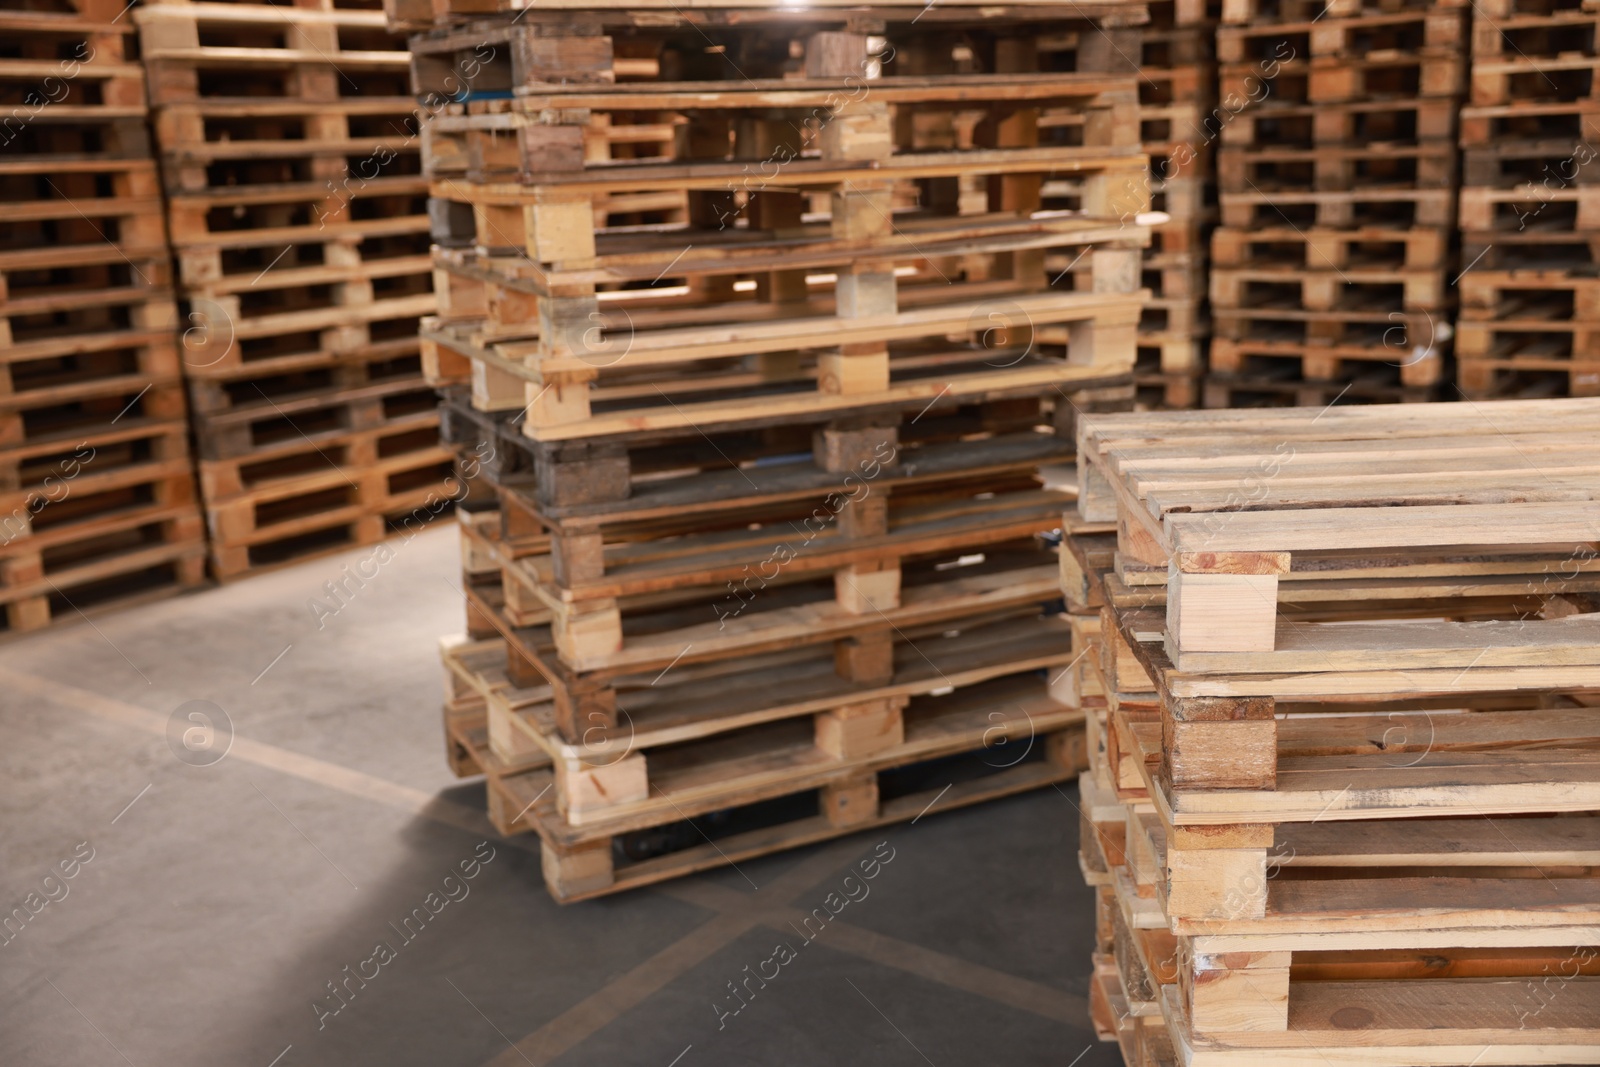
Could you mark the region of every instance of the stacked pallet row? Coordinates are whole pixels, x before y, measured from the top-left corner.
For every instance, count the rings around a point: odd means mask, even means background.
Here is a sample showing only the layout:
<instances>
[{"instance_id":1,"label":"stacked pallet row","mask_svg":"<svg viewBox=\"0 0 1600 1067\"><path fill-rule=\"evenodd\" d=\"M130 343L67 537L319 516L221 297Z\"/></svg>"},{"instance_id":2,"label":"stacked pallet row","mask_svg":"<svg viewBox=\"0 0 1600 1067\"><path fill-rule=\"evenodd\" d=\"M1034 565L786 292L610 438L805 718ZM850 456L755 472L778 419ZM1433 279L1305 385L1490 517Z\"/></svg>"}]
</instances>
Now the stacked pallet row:
<instances>
[{"instance_id":1,"label":"stacked pallet row","mask_svg":"<svg viewBox=\"0 0 1600 1067\"><path fill-rule=\"evenodd\" d=\"M1041 37L1039 49L1048 54L1047 70L1131 74L1137 79L1141 143L1151 162L1145 191L1153 213L1146 218L1153 236L1143 256L1141 284L1152 292L1140 322L1135 379L1139 403L1149 407L1192 407L1198 405L1205 350L1206 243L1215 215L1214 165L1211 142L1215 137L1214 99L1216 86L1211 7L1205 0L1166 0L1150 4L1150 21L1141 25L1064 30ZM1045 111L1040 120L1043 126L1069 126L1079 121L1070 109ZM1053 276L1088 266L1068 255L1056 255L1046 263ZM1052 182L1044 188L1045 206L1053 207L1056 195L1071 196L1070 182Z\"/></svg>"},{"instance_id":2,"label":"stacked pallet row","mask_svg":"<svg viewBox=\"0 0 1600 1067\"><path fill-rule=\"evenodd\" d=\"M1076 410L1131 395L1145 201L1132 77L1041 72L1037 26L1024 11L893 5L837 11L773 6L678 13L537 7L513 15L463 17L412 37L414 90L425 107L440 310L423 329L429 367L447 392L444 429L469 471L495 487L496 508L461 512L468 633L445 641L446 731L455 768L488 775L490 817L503 832L537 832L551 894L570 901L1072 777L1080 767L1082 711L1051 696L1049 675L1067 662L1051 542L1065 495L1040 478L1040 467L1070 461ZM607 132L666 122L673 142L622 154ZM1087 270L1052 287L1047 260L1080 251ZM1075 183L1066 210L1040 211L1044 186L1062 176ZM1097 4L1085 16L1144 18L1143 4ZM1044 109L1075 109L1075 123L1040 124Z\"/></svg>"},{"instance_id":3,"label":"stacked pallet row","mask_svg":"<svg viewBox=\"0 0 1600 1067\"><path fill-rule=\"evenodd\" d=\"M1481 0L1473 5L1470 105L1462 110L1460 136L1464 159L1459 221L1462 231L1461 309L1457 341L1457 381L1468 398L1600 395L1600 207L1591 191L1596 135L1600 128L1600 6L1591 0Z\"/></svg>"},{"instance_id":4,"label":"stacked pallet row","mask_svg":"<svg viewBox=\"0 0 1600 1067\"><path fill-rule=\"evenodd\" d=\"M1152 24L1138 28L1141 140L1151 159L1153 208L1167 217L1152 226L1153 239L1143 263L1143 284L1153 292L1141 322L1136 377L1142 407L1177 409L1199 407L1208 346L1209 323L1206 312L1209 238L1216 222L1215 145L1219 126L1212 6L1202 0L1172 0L1152 5Z\"/></svg>"},{"instance_id":5,"label":"stacked pallet row","mask_svg":"<svg viewBox=\"0 0 1600 1067\"><path fill-rule=\"evenodd\" d=\"M383 13L333 0L298 5L150 2L137 10L181 295L186 298L183 345L214 575L225 580L321 552L375 542L402 524L410 527L438 511L452 457L438 443L435 397L421 375L418 318L435 310L415 106L406 89L408 62L402 38L387 31Z\"/></svg>"},{"instance_id":6,"label":"stacked pallet row","mask_svg":"<svg viewBox=\"0 0 1600 1067\"><path fill-rule=\"evenodd\" d=\"M1099 918L1091 1002L1098 1032L1121 1043L1129 1065L1513 1065L1600 1063L1600 683L1600 486L1591 463L1600 401L1558 400L1273 412L1231 411L1084 419L1080 433L1080 496L1063 560L1063 586L1081 656L1073 682L1090 714L1090 772L1080 780L1083 871L1097 891Z\"/></svg>"},{"instance_id":7,"label":"stacked pallet row","mask_svg":"<svg viewBox=\"0 0 1600 1067\"><path fill-rule=\"evenodd\" d=\"M204 548L188 450L174 306L157 174L145 127L145 83L132 30L120 3L82 0L75 6L53 5L0 11L0 194L7 223L0 234L0 608L0 632L24 632L104 606L194 586L203 580Z\"/></svg>"},{"instance_id":8,"label":"stacked pallet row","mask_svg":"<svg viewBox=\"0 0 1600 1067\"><path fill-rule=\"evenodd\" d=\"M1466 16L1453 0L1409 6L1376 0L1231 0L1217 33L1221 97L1228 111L1217 161L1222 223L1212 239L1211 295L1214 334L1205 406L1324 405L1339 397L1352 401L1424 401L1439 391L1451 334L1451 263L1457 166L1454 126L1465 78Z\"/></svg>"}]
</instances>

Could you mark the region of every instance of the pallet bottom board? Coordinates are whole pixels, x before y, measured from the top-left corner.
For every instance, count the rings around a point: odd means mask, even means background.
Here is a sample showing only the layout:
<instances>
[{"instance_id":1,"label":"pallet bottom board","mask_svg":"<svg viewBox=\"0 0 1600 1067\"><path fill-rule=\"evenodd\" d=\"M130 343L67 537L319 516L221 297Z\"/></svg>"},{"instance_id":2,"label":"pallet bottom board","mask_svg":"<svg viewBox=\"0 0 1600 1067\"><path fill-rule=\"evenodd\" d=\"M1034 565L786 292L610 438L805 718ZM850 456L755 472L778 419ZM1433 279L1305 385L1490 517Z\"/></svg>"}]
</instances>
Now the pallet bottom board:
<instances>
[{"instance_id":1,"label":"pallet bottom board","mask_svg":"<svg viewBox=\"0 0 1600 1067\"><path fill-rule=\"evenodd\" d=\"M922 815L970 805L1070 780L1077 774L1046 762L1024 763L994 776L913 793L882 803L876 817L850 826L838 827L819 815L733 835L649 859L640 860L617 869L611 885L562 893L551 885L552 895L564 904L664 881L692 873L895 823L918 820Z\"/></svg>"}]
</instances>

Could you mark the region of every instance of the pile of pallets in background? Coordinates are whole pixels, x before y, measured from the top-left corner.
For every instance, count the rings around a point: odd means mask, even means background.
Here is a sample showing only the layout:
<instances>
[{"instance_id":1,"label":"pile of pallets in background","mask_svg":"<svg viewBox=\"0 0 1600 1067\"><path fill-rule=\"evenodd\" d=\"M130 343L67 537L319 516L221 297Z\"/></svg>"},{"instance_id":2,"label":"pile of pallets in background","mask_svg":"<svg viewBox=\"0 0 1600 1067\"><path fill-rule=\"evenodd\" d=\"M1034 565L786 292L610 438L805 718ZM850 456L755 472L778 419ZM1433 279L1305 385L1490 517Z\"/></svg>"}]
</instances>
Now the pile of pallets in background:
<instances>
[{"instance_id":1,"label":"pile of pallets in background","mask_svg":"<svg viewBox=\"0 0 1600 1067\"><path fill-rule=\"evenodd\" d=\"M336 0L297 6L223 2L193 4L153 0L137 10L185 315L184 352L214 574L224 580L311 554L375 542L406 519L428 517L450 471L450 454L439 446L433 394L421 375L418 318L434 310L419 142L403 39L387 30L382 12Z\"/></svg>"},{"instance_id":2,"label":"pile of pallets in background","mask_svg":"<svg viewBox=\"0 0 1600 1067\"><path fill-rule=\"evenodd\" d=\"M1163 0L1150 4L1151 20L1147 25L1093 30L1091 55L1105 70L1131 72L1137 77L1141 144L1150 157L1150 187L1152 240L1143 257L1141 284L1151 292L1139 324L1135 377L1140 407L1187 408L1198 407L1206 358L1207 244L1216 221L1215 144L1224 116L1217 108L1214 45L1216 0Z\"/></svg>"},{"instance_id":3,"label":"pile of pallets in background","mask_svg":"<svg viewBox=\"0 0 1600 1067\"><path fill-rule=\"evenodd\" d=\"M1461 307L1456 346L1458 386L1468 398L1600 395L1600 203L1590 191L1597 152L1593 142L1600 127L1600 5L1591 0L1477 0L1473 6L1470 104L1461 113L1463 172L1460 206L1463 273L1459 282Z\"/></svg>"},{"instance_id":4,"label":"pile of pallets in background","mask_svg":"<svg viewBox=\"0 0 1600 1067\"><path fill-rule=\"evenodd\" d=\"M29 630L94 609L196 585L203 579L203 533L192 487L173 298L156 166L146 133L144 76L122 3L79 0L78 4L0 11L0 204L0 555L0 633Z\"/></svg>"},{"instance_id":5,"label":"pile of pallets in background","mask_svg":"<svg viewBox=\"0 0 1600 1067\"><path fill-rule=\"evenodd\" d=\"M1600 486L1592 464L1600 401L1550 400L1276 412L1230 411L1084 419L1079 438L1080 495L1063 555L1063 585L1080 658L1073 683L1089 713L1091 771L1082 777L1082 866L1100 901L1092 1002L1100 1035L1121 1042L1129 1065L1528 1064L1600 1063L1600 956L1593 947L1600 910Z\"/></svg>"},{"instance_id":6,"label":"pile of pallets in background","mask_svg":"<svg viewBox=\"0 0 1600 1067\"><path fill-rule=\"evenodd\" d=\"M412 37L414 87L423 103L441 309L423 328L427 366L445 391L444 429L468 473L494 487L496 507L461 512L468 633L445 640L447 737L456 770L488 775L490 817L503 832L537 831L547 885L560 901L595 895L1069 778L1080 768L1081 710L1051 697L1049 677L1069 660L1057 599L1054 531L1066 495L1039 476L1042 466L1070 461L1077 410L1131 403L1146 195L1132 76L1041 72L1039 21L1028 10L891 4L841 10L772 5L681 13L541 5L503 16L456 16L422 3L412 25L443 24ZM653 153L617 143L614 131L665 123L674 134ZM1143 20L1144 4L1083 4L1082 29L1094 18ZM1064 249L1082 268L1052 273L1045 266Z\"/></svg>"},{"instance_id":7,"label":"pile of pallets in background","mask_svg":"<svg viewBox=\"0 0 1600 1067\"><path fill-rule=\"evenodd\" d=\"M1217 160L1222 222L1213 237L1210 291L1213 329L1206 407L1329 403L1337 396L1349 401L1416 401L1438 393L1451 333L1450 257L1455 223L1457 160L1454 126L1465 78L1466 14L1454 1L1409 5L1369 0L1236 0L1225 5L1224 24L1217 32L1219 95L1228 109Z\"/></svg>"}]
</instances>

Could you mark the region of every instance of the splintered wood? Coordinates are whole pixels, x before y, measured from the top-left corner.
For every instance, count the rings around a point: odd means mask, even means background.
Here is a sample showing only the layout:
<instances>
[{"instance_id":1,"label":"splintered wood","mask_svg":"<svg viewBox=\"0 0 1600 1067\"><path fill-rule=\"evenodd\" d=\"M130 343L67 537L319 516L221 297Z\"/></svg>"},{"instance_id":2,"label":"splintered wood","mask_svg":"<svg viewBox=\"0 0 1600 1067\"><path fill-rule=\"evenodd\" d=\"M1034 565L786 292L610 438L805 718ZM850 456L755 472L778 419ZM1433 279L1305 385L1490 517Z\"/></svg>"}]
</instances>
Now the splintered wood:
<instances>
[{"instance_id":1,"label":"splintered wood","mask_svg":"<svg viewBox=\"0 0 1600 1067\"><path fill-rule=\"evenodd\" d=\"M494 508L462 512L468 633L445 641L451 765L489 778L490 817L504 833L537 832L551 895L573 901L1073 777L1082 767L1083 711L1056 677L1073 656L1058 597L1056 530L1072 491L1048 483L1040 468L1071 463L1077 413L1130 407L1149 192L1133 74L1109 69L1102 15L1143 22L1144 4L1094 4L1052 17L1048 47L1025 9L894 5L646 11L533 7L507 18L447 19L411 40L441 308L421 331L430 376L444 391L442 434L494 498ZM448 5L414 5L423 22Z\"/></svg>"},{"instance_id":2,"label":"splintered wood","mask_svg":"<svg viewBox=\"0 0 1600 1067\"><path fill-rule=\"evenodd\" d=\"M1095 970L1097 1028L1142 1063L1166 1043L1180 1064L1564 1064L1600 1062L1600 950L1600 880L1600 475L1593 462L1600 401L1560 400L1375 408L1086 417L1080 427L1080 495L1060 562L1078 672L1070 681L1088 710L1091 772L1082 779L1083 870L1098 892L1103 918Z\"/></svg>"}]
</instances>

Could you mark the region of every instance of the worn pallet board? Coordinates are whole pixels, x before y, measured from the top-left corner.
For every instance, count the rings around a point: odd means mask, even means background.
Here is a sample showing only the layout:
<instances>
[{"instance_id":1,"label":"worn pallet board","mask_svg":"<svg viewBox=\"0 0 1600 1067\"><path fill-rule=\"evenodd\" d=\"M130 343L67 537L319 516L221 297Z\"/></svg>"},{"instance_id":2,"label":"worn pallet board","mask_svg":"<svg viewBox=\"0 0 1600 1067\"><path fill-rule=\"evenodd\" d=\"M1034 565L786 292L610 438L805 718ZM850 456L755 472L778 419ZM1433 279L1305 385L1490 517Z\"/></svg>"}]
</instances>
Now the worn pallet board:
<instances>
[{"instance_id":1,"label":"worn pallet board","mask_svg":"<svg viewBox=\"0 0 1600 1067\"><path fill-rule=\"evenodd\" d=\"M760 778L780 773L795 788L833 777L867 756L897 764L916 754L917 737L966 733L981 720L990 723L987 743L1018 759L1039 738L1082 720L1080 711L1050 699L1042 667L1064 658L1042 638L1044 630L1017 627L1007 633L1014 639L1025 633L1036 640L1018 645L1010 655L997 646L951 678L932 674L893 685L848 692L802 660L751 664L694 682L678 683L671 695L642 693L620 726L587 728L575 744L558 731L549 687L515 687L505 675L505 650L499 640L464 645L445 639L445 668L486 699L488 747L504 764L526 763L540 753L556 767L555 806L569 827L580 828L623 819L672 821L694 805L717 805L726 792L749 787L726 774L732 760ZM784 678L783 699L775 699L774 681Z\"/></svg>"},{"instance_id":2,"label":"worn pallet board","mask_svg":"<svg viewBox=\"0 0 1600 1067\"><path fill-rule=\"evenodd\" d=\"M465 341L460 331L444 325L424 331L423 339L493 370L498 376L494 403L512 410L530 405L530 435L541 441L577 440L634 431L723 426L767 418L818 418L866 408L893 409L925 405L945 396L971 400L1057 387L1070 391L1105 384L1130 370L1140 298L1135 294L1017 295L848 320L824 316L719 329L664 328L649 335L630 334L624 321L619 334L596 341L608 353L594 358L630 371L801 349L824 349L816 372L793 375L787 386L751 387L737 375L728 398L673 400L658 388L619 388L608 396L603 380L593 389L586 383L555 385L555 375L596 371L578 355L555 358L531 367ZM981 345L926 347L948 334L967 332L974 322L982 327L980 339L996 345L1032 327L1071 322L1073 339L1065 358L1052 358L1028 344L986 348ZM842 343L866 346L858 367L830 351ZM889 344L903 350L920 339L927 357L919 359L915 348L898 360ZM876 370L878 382L857 380L857 372L871 375Z\"/></svg>"},{"instance_id":3,"label":"worn pallet board","mask_svg":"<svg viewBox=\"0 0 1600 1067\"><path fill-rule=\"evenodd\" d=\"M899 767L880 760L861 761L852 774L818 782L804 792L784 794L785 784L747 783L744 792L719 798L723 815L701 815L686 823L676 819L655 827L636 827L622 821L581 831L565 826L547 792L551 774L539 771L490 780L490 818L503 833L535 830L541 837L545 882L553 897L564 903L621 891L856 832L1071 780L1081 766L1081 728L1069 727L1040 737L1026 758L1004 767L1014 756L997 756L971 738L917 738L906 752L928 758Z\"/></svg>"},{"instance_id":4,"label":"worn pallet board","mask_svg":"<svg viewBox=\"0 0 1600 1067\"><path fill-rule=\"evenodd\" d=\"M1593 535L1582 516L1595 491L1581 443L1600 414L1593 401L1509 402L1491 406L1313 411L1274 415L1270 421L1287 442L1273 453L1262 415L1224 412L1150 417L1137 426L1110 416L1092 416L1079 423L1080 511L1086 519L1115 517L1124 524L1124 554L1165 568L1169 559L1178 560L1177 589L1184 573L1209 572L1200 583L1257 590L1239 609L1226 645L1265 650L1275 647L1273 597L1297 552L1360 554L1378 549L1476 544L1523 552L1518 547L1586 541ZM1237 462L1255 452L1272 473L1264 499L1247 512L1228 502L1229 482L1219 479L1216 459L1193 469L1186 458L1194 448L1210 449ZM1337 463L1342 490L1317 477L1320 464ZM1565 465L1572 471L1564 488L1543 484L1551 471ZM1267 627L1252 636L1243 622L1246 612ZM1517 449L1534 446L1541 454L1538 464ZM1181 635L1181 611L1174 648L1190 648ZM1490 628L1479 636L1486 641L1509 631ZM1412 446L1402 455L1393 452L1402 439ZM1204 598L1184 606L1205 612ZM1224 575L1217 566L1244 568ZM1527 636L1546 627L1529 623ZM1503 502L1508 489L1520 500Z\"/></svg>"},{"instance_id":5,"label":"worn pallet board","mask_svg":"<svg viewBox=\"0 0 1600 1067\"><path fill-rule=\"evenodd\" d=\"M847 457L833 450L845 445L847 431L831 431L824 421L757 423L738 430L642 434L609 442L610 448L573 453L536 443L523 434L516 415L477 413L457 389L447 393L441 406L443 438L464 454L471 454L496 484L532 498L541 521L576 530L612 522L658 519L684 514L718 515L784 500L821 497L844 487L849 474L868 475L885 487L923 482L971 469L1002 477L1065 457L1071 449L1064 437L1038 432L1072 413L1067 405L1034 395L980 404L941 401L909 411L876 412L877 433L857 433L866 447ZM1093 400L1079 396L1075 402L1092 411ZM1071 434L1063 421L1059 433ZM893 454L900 462L884 463Z\"/></svg>"}]
</instances>

